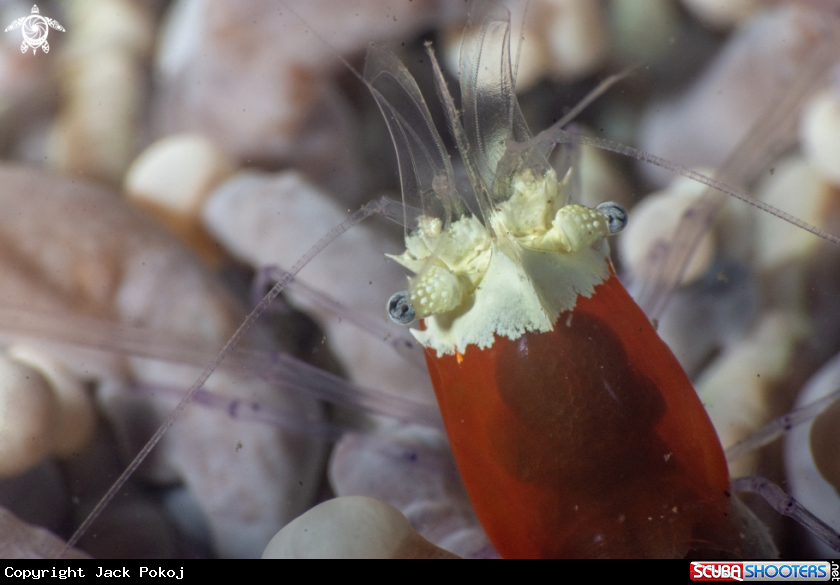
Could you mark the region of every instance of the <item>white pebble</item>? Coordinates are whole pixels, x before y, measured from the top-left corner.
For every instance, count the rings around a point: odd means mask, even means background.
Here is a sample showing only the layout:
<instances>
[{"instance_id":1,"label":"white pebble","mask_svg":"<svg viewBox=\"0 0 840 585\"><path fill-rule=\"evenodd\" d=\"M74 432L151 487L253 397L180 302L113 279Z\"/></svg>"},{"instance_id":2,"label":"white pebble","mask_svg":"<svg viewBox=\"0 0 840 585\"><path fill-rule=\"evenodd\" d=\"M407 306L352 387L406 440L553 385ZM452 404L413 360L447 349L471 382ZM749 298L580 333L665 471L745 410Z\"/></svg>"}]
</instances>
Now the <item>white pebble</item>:
<instances>
[{"instance_id":1,"label":"white pebble","mask_svg":"<svg viewBox=\"0 0 840 585\"><path fill-rule=\"evenodd\" d=\"M358 496L348 496L327 501L312 509L286 526L270 541L262 558L287 559L297 558L370 559L382 559L457 558L456 556L432 544L420 536L411 526L407 519L393 506L376 499Z\"/></svg>"},{"instance_id":2,"label":"white pebble","mask_svg":"<svg viewBox=\"0 0 840 585\"><path fill-rule=\"evenodd\" d=\"M660 241L672 241L677 235L675 231L680 219L689 207L697 202L704 186L693 183L677 180L667 190L649 195L630 211L628 225L618 238L618 251L621 259L634 278L654 278L656 266L649 260L652 249ZM698 279L705 273L714 258L716 246L713 232L707 232L703 237L684 272L681 284L685 285Z\"/></svg>"},{"instance_id":3,"label":"white pebble","mask_svg":"<svg viewBox=\"0 0 840 585\"><path fill-rule=\"evenodd\" d=\"M79 454L87 445L92 438L96 423L96 414L92 399L81 380L62 363L47 353L32 346L16 345L9 348L7 353L12 359L35 369L48 381L54 394L58 411L58 419L56 423L52 453L63 458L71 457Z\"/></svg>"},{"instance_id":4,"label":"white pebble","mask_svg":"<svg viewBox=\"0 0 840 585\"><path fill-rule=\"evenodd\" d=\"M835 197L833 189L825 182L816 168L801 156L793 156L775 163L773 174L765 178L756 189L756 198L783 210L804 221L820 228L825 228L826 210ZM822 241L808 232L763 212L757 216L756 254L759 265L765 270L785 264L799 263L810 256Z\"/></svg>"},{"instance_id":5,"label":"white pebble","mask_svg":"<svg viewBox=\"0 0 840 585\"><path fill-rule=\"evenodd\" d=\"M551 57L553 73L558 78L569 81L581 78L594 72L601 66L607 56L608 48L608 32L605 15L601 7L601 3L588 0L551 0L542 4L544 11L534 6L534 18L541 19L545 38Z\"/></svg>"},{"instance_id":6,"label":"white pebble","mask_svg":"<svg viewBox=\"0 0 840 585\"><path fill-rule=\"evenodd\" d=\"M166 137L152 144L134 160L124 180L124 190L128 196L166 209L179 216L192 216L197 215L204 201L214 187L234 172L234 165L227 155L210 140L198 134L180 134Z\"/></svg>"},{"instance_id":7,"label":"white pebble","mask_svg":"<svg viewBox=\"0 0 840 585\"><path fill-rule=\"evenodd\" d=\"M516 58L516 51L521 50L518 61L513 64L519 68L515 71L517 92L525 92L545 76L564 81L575 81L593 73L603 64L608 54L609 44L607 20L600 3L587 0L547 0L529 5L524 31L524 41L520 46L517 40L521 25L522 10L512 10L511 37L514 41L511 50L512 59ZM443 58L451 72L457 72L460 55L461 27L452 27L444 39Z\"/></svg>"},{"instance_id":8,"label":"white pebble","mask_svg":"<svg viewBox=\"0 0 840 585\"><path fill-rule=\"evenodd\" d=\"M235 166L228 156L210 140L198 134L183 134L166 137L152 144L134 160L126 174L123 186L126 195L139 206L147 210L209 261L218 259L218 248L201 228L200 211L204 202L214 188L234 172Z\"/></svg>"},{"instance_id":9,"label":"white pebble","mask_svg":"<svg viewBox=\"0 0 840 585\"><path fill-rule=\"evenodd\" d=\"M695 16L708 25L720 29L727 29L745 22L762 8L762 0L681 0L686 8Z\"/></svg>"},{"instance_id":10,"label":"white pebble","mask_svg":"<svg viewBox=\"0 0 840 585\"><path fill-rule=\"evenodd\" d=\"M329 474L330 484L338 496L363 495L385 501L403 513L423 537L438 546L466 558L493 556L495 552L476 517L459 475L452 473L455 464L442 431L411 425L392 424L375 435L347 434L339 442L334 450L330 461Z\"/></svg>"},{"instance_id":11,"label":"white pebble","mask_svg":"<svg viewBox=\"0 0 840 585\"><path fill-rule=\"evenodd\" d=\"M5 477L16 475L34 467L44 459L51 451L54 439L54 431L59 418L59 411L55 396L46 379L36 370L3 355L0 359L0 476Z\"/></svg>"},{"instance_id":12,"label":"white pebble","mask_svg":"<svg viewBox=\"0 0 840 585\"><path fill-rule=\"evenodd\" d=\"M518 66L515 72L515 89L517 93L523 93L534 87L541 80L551 72L552 60L539 19L531 18L524 32L524 38L521 45L512 47L512 51L519 50ZM459 71L462 39L466 22L457 22L444 30L441 36L440 48L436 48L438 58L449 73L457 78ZM515 10L511 15L513 20L512 25L512 31L520 31L521 19Z\"/></svg>"},{"instance_id":13,"label":"white pebble","mask_svg":"<svg viewBox=\"0 0 840 585\"><path fill-rule=\"evenodd\" d=\"M665 102L654 102L648 107L641 125L639 141L642 149L689 167L705 166L718 168L757 123L769 108L787 94L797 75L803 68L814 67L813 56L821 35L816 34L827 22L822 14L801 4L786 3L774 10L761 14L731 35L723 48L696 82L676 100ZM794 126L785 123L773 127L777 145L796 139ZM645 164L641 168L648 177L664 186L673 176L670 172Z\"/></svg>"},{"instance_id":14,"label":"white pebble","mask_svg":"<svg viewBox=\"0 0 840 585\"><path fill-rule=\"evenodd\" d=\"M820 519L836 530L840 530L840 498L836 464L832 469L831 463L838 461L838 444L828 444L822 439L826 438L825 427L836 429L839 424L837 402L812 422L795 426L784 440L784 460L790 495ZM801 408L813 403L840 388L840 357L835 357L810 379L800 393L793 408ZM815 558L839 558L838 552L831 550L814 537L808 535L809 544L814 548ZM815 437L814 430L816 426L818 430Z\"/></svg>"},{"instance_id":15,"label":"white pebble","mask_svg":"<svg viewBox=\"0 0 840 585\"><path fill-rule=\"evenodd\" d=\"M826 179L836 186L840 186L840 99L837 88L830 88L819 93L813 97L803 110L800 122L800 136L802 148L809 161L813 163Z\"/></svg>"},{"instance_id":16,"label":"white pebble","mask_svg":"<svg viewBox=\"0 0 840 585\"><path fill-rule=\"evenodd\" d=\"M770 313L763 317L751 333L727 349L704 371L694 385L714 425L723 448L727 448L752 435L772 418L771 394L788 373L797 345L808 334L807 322L793 314L783 313ZM737 477L751 475L757 472L758 453L752 453L730 463L730 476Z\"/></svg>"},{"instance_id":17,"label":"white pebble","mask_svg":"<svg viewBox=\"0 0 840 585\"><path fill-rule=\"evenodd\" d=\"M151 5L123 0L67 0L66 43L62 48L62 92L65 97L61 105L61 111L53 127L47 155L50 164L64 172L94 178L117 185L135 153L148 86L146 78L146 61L151 51L155 34L153 9Z\"/></svg>"}]
</instances>

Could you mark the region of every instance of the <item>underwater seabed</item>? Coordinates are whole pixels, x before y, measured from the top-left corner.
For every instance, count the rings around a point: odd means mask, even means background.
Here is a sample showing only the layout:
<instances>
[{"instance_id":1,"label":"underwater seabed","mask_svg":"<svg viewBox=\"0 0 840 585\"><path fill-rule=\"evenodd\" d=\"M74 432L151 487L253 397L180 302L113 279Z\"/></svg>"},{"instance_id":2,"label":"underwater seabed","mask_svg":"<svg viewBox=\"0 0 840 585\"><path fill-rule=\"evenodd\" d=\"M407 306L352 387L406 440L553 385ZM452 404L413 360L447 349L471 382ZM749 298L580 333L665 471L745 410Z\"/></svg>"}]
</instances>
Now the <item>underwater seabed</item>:
<instances>
[{"instance_id":1,"label":"underwater seabed","mask_svg":"<svg viewBox=\"0 0 840 585\"><path fill-rule=\"evenodd\" d=\"M22 521L67 539L191 386L278 273L266 266L292 267L310 247L364 203L385 194L399 200L399 180L391 141L368 89L341 64L339 54L359 70L370 40L393 46L428 96L433 95L423 41L432 40L444 65L456 61L467 5L426 1L313 3L266 0L149 2L65 0L38 4L42 14L58 20L67 32L49 31L50 53L21 53L19 31L5 32L0 50L0 205L0 333L6 397L1 397L0 504ZM472 511L448 448L421 351L407 330L391 323L385 312L387 298L405 287L405 272L382 255L402 252L400 227L374 217L351 229L318 254L208 382L76 546L95 557L259 557L274 533L318 503L337 496L369 496L393 505L426 540L461 557L496 556ZM578 129L630 145L707 173L731 160L726 176L749 181L749 193L832 234L840 234L837 205L840 105L831 49L821 53L815 40L832 25L831 2L731 2L731 12L713 12L699 0L611 1L531 1L518 74L522 111L534 132L553 124L603 78L635 63L635 69L577 119ZM723 207L682 276L657 253L661 241L685 243L685 231L699 227L700 187L647 165L586 147L580 152L580 193L586 205L618 200L630 210L629 227L611 246L616 269L688 372L726 448L755 435L766 424L839 388L836 355L840 349L840 248L770 215L732 200ZM840 529L838 406L730 462L731 475L768 477L835 529ZM769 528L784 558L837 557L756 496L743 498ZM2 514L0 556L54 556L62 545ZM756 124L774 131L759 136L734 160L729 154ZM0 8L6 23L29 13L32 7L15 1ZM663 276L680 283L665 306L658 281ZM802 93L770 120L765 112L797 92ZM523 6L512 2L515 32Z\"/></svg>"}]
</instances>

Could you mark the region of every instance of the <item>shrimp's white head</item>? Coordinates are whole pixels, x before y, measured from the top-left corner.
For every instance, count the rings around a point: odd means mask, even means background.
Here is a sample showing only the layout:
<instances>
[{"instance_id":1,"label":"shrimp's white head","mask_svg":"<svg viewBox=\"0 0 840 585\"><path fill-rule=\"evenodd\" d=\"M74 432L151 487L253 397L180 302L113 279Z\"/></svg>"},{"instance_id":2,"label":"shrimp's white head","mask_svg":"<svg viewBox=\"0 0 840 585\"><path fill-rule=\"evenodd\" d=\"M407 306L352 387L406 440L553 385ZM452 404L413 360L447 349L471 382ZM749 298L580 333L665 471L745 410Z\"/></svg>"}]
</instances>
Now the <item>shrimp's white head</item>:
<instances>
[{"instance_id":1,"label":"shrimp's white head","mask_svg":"<svg viewBox=\"0 0 840 585\"><path fill-rule=\"evenodd\" d=\"M389 313L399 322L405 323L425 318L425 331L412 331L417 340L441 354L463 352L468 344L491 347L495 334L515 339L527 331L550 331L560 313L573 309L579 295L592 296L595 287L609 277L608 250L605 239L611 232L612 217L601 211L574 204L565 204L564 189L568 176L560 183L552 169L539 178L530 169L511 178L511 197L496 206L488 219L490 230L474 216L463 216L444 229L440 220L423 216L416 230L406 238L406 251L393 259L417 274L410 282L408 291L395 294L389 303Z\"/></svg>"}]
</instances>

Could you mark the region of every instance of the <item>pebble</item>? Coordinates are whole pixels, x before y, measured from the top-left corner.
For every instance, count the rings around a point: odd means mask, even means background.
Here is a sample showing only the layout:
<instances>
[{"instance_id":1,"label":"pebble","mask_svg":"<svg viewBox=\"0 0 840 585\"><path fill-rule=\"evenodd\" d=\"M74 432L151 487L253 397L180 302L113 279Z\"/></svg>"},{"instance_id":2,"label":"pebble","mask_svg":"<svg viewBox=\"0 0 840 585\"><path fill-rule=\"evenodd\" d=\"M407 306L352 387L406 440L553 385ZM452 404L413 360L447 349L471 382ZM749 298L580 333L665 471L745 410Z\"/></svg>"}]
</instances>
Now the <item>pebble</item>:
<instances>
[{"instance_id":1,"label":"pebble","mask_svg":"<svg viewBox=\"0 0 840 585\"><path fill-rule=\"evenodd\" d=\"M235 171L235 164L215 143L203 136L194 133L168 136L152 144L133 161L123 180L123 190L128 198L156 218L211 264L218 265L223 258L218 247L202 228L200 214L204 202L214 188Z\"/></svg>"},{"instance_id":2,"label":"pebble","mask_svg":"<svg viewBox=\"0 0 840 585\"><path fill-rule=\"evenodd\" d=\"M344 559L453 559L458 557L432 544L420 536L397 509L381 501L363 497L344 497L327 501L315 507L283 528L269 543L264 552L263 558L283 559L321 559L325 558Z\"/></svg>"},{"instance_id":3,"label":"pebble","mask_svg":"<svg viewBox=\"0 0 840 585\"><path fill-rule=\"evenodd\" d=\"M764 7L770 3L765 0L682 0L682 4L696 17L713 28L725 30L746 22Z\"/></svg>"},{"instance_id":4,"label":"pebble","mask_svg":"<svg viewBox=\"0 0 840 585\"><path fill-rule=\"evenodd\" d=\"M56 405L57 415L53 431L52 453L58 457L64 459L75 457L87 446L93 435L96 423L96 414L93 401L84 383L62 363L42 350L24 345L14 345L7 350L7 354L12 360L30 367L48 382Z\"/></svg>"},{"instance_id":5,"label":"pebble","mask_svg":"<svg viewBox=\"0 0 840 585\"><path fill-rule=\"evenodd\" d=\"M804 109L800 121L800 141L805 155L824 178L835 186L840 188L840 99L837 86L833 86L820 92L811 99Z\"/></svg>"},{"instance_id":6,"label":"pebble","mask_svg":"<svg viewBox=\"0 0 840 585\"><path fill-rule=\"evenodd\" d=\"M551 76L568 81L582 78L596 71L604 64L608 51L608 31L606 17L600 3L583 0L549 0L539 5L535 5L532 16L542 29L543 37L548 49Z\"/></svg>"},{"instance_id":7,"label":"pebble","mask_svg":"<svg viewBox=\"0 0 840 585\"><path fill-rule=\"evenodd\" d=\"M2 448L0 452L0 476L5 477L17 475L32 468L43 460L50 452L55 440L54 430L59 417L55 396L47 380L35 370L5 357L0 362L0 444Z\"/></svg>"},{"instance_id":8,"label":"pebble","mask_svg":"<svg viewBox=\"0 0 840 585\"><path fill-rule=\"evenodd\" d=\"M791 313L771 312L763 316L749 334L723 351L703 372L696 382L695 387L714 425L722 444L725 449L750 436L771 420L776 414L772 409L772 394L788 374L797 347L808 335L808 324L800 317ZM735 477L754 475L758 472L759 457L756 451L730 464L730 476Z\"/></svg>"},{"instance_id":9,"label":"pebble","mask_svg":"<svg viewBox=\"0 0 840 585\"><path fill-rule=\"evenodd\" d=\"M31 344L64 364L81 381L95 382L98 406L124 439L125 457L132 457L175 404L170 393L149 393L148 388L188 388L213 353L200 353L199 367L74 348L75 340L92 343L91 334L103 333L93 347L128 348L133 326L154 331L163 347L221 347L245 316L226 290L176 240L113 192L82 181L52 176L27 168L4 165L0 167L0 206L16 212L0 216L0 238L16 244L0 253L0 305L15 317L18 329L41 322L43 312L90 320L120 321L127 329L95 324L90 330L61 329L61 321L49 321L71 346L50 343L30 328ZM206 514L218 556L259 556L270 536L311 504L323 469L324 446L319 439L287 433L279 428L233 420L226 411L194 407L185 412L143 471L146 478L166 482L181 481L188 486ZM205 389L230 398L256 401L315 421L321 417L320 406L308 397L278 392L263 381L222 371L208 381ZM47 436L57 422L46 406L37 443L39 452L52 444ZM98 498L114 476L102 476ZM39 393L51 395L45 380ZM135 410L121 408L128 403Z\"/></svg>"},{"instance_id":10,"label":"pebble","mask_svg":"<svg viewBox=\"0 0 840 585\"><path fill-rule=\"evenodd\" d=\"M371 225L382 219L368 219L322 250L317 257L302 270L298 279L309 286L335 299L349 312L358 313L385 333L381 335L366 335L351 319L338 316L292 290L287 293L295 305L316 317L325 329L330 346L353 381L368 387L430 404L434 399L425 368L410 366L384 339L390 331L410 339L404 329L392 324L386 313L386 301L395 292L406 287L405 271L384 258L384 253L400 251L401 243ZM349 211L341 208L325 193L295 171L273 174L243 172L224 183L210 196L203 211L205 226L232 255L256 268L278 265L287 270L326 234L349 216Z\"/></svg>"},{"instance_id":11,"label":"pebble","mask_svg":"<svg viewBox=\"0 0 840 585\"><path fill-rule=\"evenodd\" d=\"M374 435L347 434L343 437L332 453L329 470L330 484L338 496L364 496L376 498L396 507L422 536L439 547L465 558L496 556L495 553L477 519L461 482L445 437L441 431L408 425L399 427L393 425Z\"/></svg>"},{"instance_id":12,"label":"pebble","mask_svg":"<svg viewBox=\"0 0 840 585\"><path fill-rule=\"evenodd\" d=\"M642 149L689 167L719 167L772 104L776 103L789 88L795 75L812 64L814 42L832 21L818 12L798 4L784 4L776 9L761 13L735 32L699 79L675 100L654 102L648 108L640 128L640 143ZM796 141L796 131L793 122L796 111L776 129L778 149ZM671 180L670 172L643 164L642 171L661 186Z\"/></svg>"},{"instance_id":13,"label":"pebble","mask_svg":"<svg viewBox=\"0 0 840 585\"><path fill-rule=\"evenodd\" d=\"M704 185L680 177L676 179L667 190L648 195L631 210L627 226L618 239L618 252L622 262L632 279L654 279L657 266L651 261L651 253L654 247L660 241L669 241L675 236L674 231L684 213L697 203L705 190ZM715 233L710 231L704 235L683 274L681 284L686 285L699 279L708 269L716 253Z\"/></svg>"},{"instance_id":14,"label":"pebble","mask_svg":"<svg viewBox=\"0 0 840 585\"><path fill-rule=\"evenodd\" d=\"M233 4L220 0L180 0L172 4L163 26L156 67L160 85L153 108L158 136L179 132L199 132L211 138L233 158L246 164L274 169L290 164L307 169L310 175L352 198L355 205L361 201L359 169L361 162L357 155L360 131L350 120L351 111L333 87L332 76L343 67L337 55L361 54L370 42L409 38L438 22L465 14L466 4L451 5L430 0L397 3L380 0L360 0L335 4L289 1L287 8L262 0L248 0ZM297 14L315 26L314 30L299 20Z\"/></svg>"},{"instance_id":15,"label":"pebble","mask_svg":"<svg viewBox=\"0 0 840 585\"><path fill-rule=\"evenodd\" d=\"M518 62L513 64L517 93L523 93L534 87L540 80L547 78L558 81L569 82L577 81L598 71L605 63L609 50L609 40L606 14L599 3L582 0L548 0L528 6L524 31L522 25L522 11L513 6L512 14L511 35L513 42L511 49L512 58L518 58ZM445 30L443 37L440 58L450 73L456 77L460 68L461 41L465 21L453 24ZM521 45L516 42L521 29L525 35Z\"/></svg>"},{"instance_id":16,"label":"pebble","mask_svg":"<svg viewBox=\"0 0 840 585\"><path fill-rule=\"evenodd\" d=\"M828 218L827 211L835 198L836 191L825 182L821 174L812 162L801 156L794 155L780 160L774 166L773 173L765 178L756 189L756 197L819 228L824 228ZM759 240L757 244L761 267L770 268L791 261L796 258L804 258L812 255L815 245L819 244L819 239L788 223L780 220L770 214L764 214L758 224L759 230ZM790 192L795 192L796 197L790 197Z\"/></svg>"},{"instance_id":17,"label":"pebble","mask_svg":"<svg viewBox=\"0 0 840 585\"><path fill-rule=\"evenodd\" d=\"M44 529L21 521L6 509L0 508L0 557L7 559L55 559L64 547L64 542L55 535ZM90 557L82 551L72 548L64 554L66 559L86 559Z\"/></svg>"},{"instance_id":18,"label":"pebble","mask_svg":"<svg viewBox=\"0 0 840 585\"><path fill-rule=\"evenodd\" d=\"M784 440L784 458L790 494L815 515L834 529L840 531L840 479L836 463L837 459L838 441L836 430L840 424L837 402L812 421L793 427ZM815 402L840 387L840 359L834 357L805 384L793 408L801 408ZM831 550L812 536L807 535L814 557L840 559L840 553Z\"/></svg>"},{"instance_id":19,"label":"pebble","mask_svg":"<svg viewBox=\"0 0 840 585\"><path fill-rule=\"evenodd\" d=\"M152 4L123 0L70 0L65 3L67 44L62 48L62 90L65 95L60 113L52 128L47 153L48 161L53 168L72 174L78 174L117 186L135 154L140 140L140 129L148 95L147 62L152 50L155 24Z\"/></svg>"}]
</instances>

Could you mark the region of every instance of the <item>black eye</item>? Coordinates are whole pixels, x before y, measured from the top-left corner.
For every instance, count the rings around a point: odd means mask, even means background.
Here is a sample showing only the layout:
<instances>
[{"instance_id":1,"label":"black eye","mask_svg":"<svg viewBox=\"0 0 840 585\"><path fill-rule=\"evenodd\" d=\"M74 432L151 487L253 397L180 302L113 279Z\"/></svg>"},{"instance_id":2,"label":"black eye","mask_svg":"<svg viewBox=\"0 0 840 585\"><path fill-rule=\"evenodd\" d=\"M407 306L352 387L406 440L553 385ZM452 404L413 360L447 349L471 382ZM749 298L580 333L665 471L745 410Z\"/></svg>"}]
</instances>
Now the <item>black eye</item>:
<instances>
[{"instance_id":1,"label":"black eye","mask_svg":"<svg viewBox=\"0 0 840 585\"><path fill-rule=\"evenodd\" d=\"M606 217L608 223L608 227L611 234L616 234L623 230L626 226L628 221L627 211L620 204L613 202L605 202L598 205L596 209Z\"/></svg>"},{"instance_id":2,"label":"black eye","mask_svg":"<svg viewBox=\"0 0 840 585\"><path fill-rule=\"evenodd\" d=\"M415 310L411 303L408 291L399 291L390 297L388 301L388 313L391 319L395 322L402 325L407 325L414 321L416 317Z\"/></svg>"}]
</instances>

